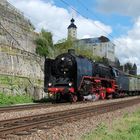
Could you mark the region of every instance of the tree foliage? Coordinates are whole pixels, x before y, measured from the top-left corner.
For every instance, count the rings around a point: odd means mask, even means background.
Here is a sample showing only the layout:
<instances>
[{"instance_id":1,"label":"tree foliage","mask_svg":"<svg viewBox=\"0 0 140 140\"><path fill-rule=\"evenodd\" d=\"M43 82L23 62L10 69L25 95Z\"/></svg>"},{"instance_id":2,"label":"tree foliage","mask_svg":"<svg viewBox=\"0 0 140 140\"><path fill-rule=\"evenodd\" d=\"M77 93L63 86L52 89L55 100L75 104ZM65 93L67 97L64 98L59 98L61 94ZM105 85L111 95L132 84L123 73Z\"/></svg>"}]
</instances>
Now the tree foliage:
<instances>
[{"instance_id":1,"label":"tree foliage","mask_svg":"<svg viewBox=\"0 0 140 140\"><path fill-rule=\"evenodd\" d=\"M54 51L53 42L52 37L52 33L47 31L43 29L42 28L41 32L38 37L35 41L36 45L37 45L36 52L38 54L41 56L46 57L53 57Z\"/></svg>"},{"instance_id":2,"label":"tree foliage","mask_svg":"<svg viewBox=\"0 0 140 140\"><path fill-rule=\"evenodd\" d=\"M88 58L88 59L92 59L90 60L98 62L105 64L105 65L109 65L109 63L108 59L103 57L103 58L100 57L93 54L92 49L87 47L87 46L80 45L75 42L75 41L68 39L69 40L65 39L62 39L57 42L57 44L53 45L52 36L51 32L48 32L43 29L42 30L39 36L35 41L37 45L36 52L40 55L45 57L49 57L53 58L59 55L59 54L66 53L67 53L69 49L74 49L76 54L79 55L81 55Z\"/></svg>"},{"instance_id":3,"label":"tree foliage","mask_svg":"<svg viewBox=\"0 0 140 140\"><path fill-rule=\"evenodd\" d=\"M119 69L121 69L121 65L119 60L116 56L115 61L115 66Z\"/></svg>"},{"instance_id":4,"label":"tree foliage","mask_svg":"<svg viewBox=\"0 0 140 140\"><path fill-rule=\"evenodd\" d=\"M54 54L58 55L62 53L65 53L69 50L67 49L72 49L73 48L73 44L74 44L72 40L61 39L63 40L59 40L55 46L55 51L56 53Z\"/></svg>"},{"instance_id":5,"label":"tree foliage","mask_svg":"<svg viewBox=\"0 0 140 140\"><path fill-rule=\"evenodd\" d=\"M125 71L130 70L131 70L133 66L132 67L132 63L128 62L124 65Z\"/></svg>"},{"instance_id":6,"label":"tree foliage","mask_svg":"<svg viewBox=\"0 0 140 140\"><path fill-rule=\"evenodd\" d=\"M79 45L71 40L61 39L63 40L59 40L58 42L59 43L55 45L55 49L57 53L55 54L57 55L59 54L68 52L68 49L74 49L76 54L79 55L86 57L91 60L94 61L103 63L107 64L109 63L107 58L102 58L98 56L94 55L93 54L91 49L86 47L86 46Z\"/></svg>"},{"instance_id":7,"label":"tree foliage","mask_svg":"<svg viewBox=\"0 0 140 140\"><path fill-rule=\"evenodd\" d=\"M133 75L137 75L137 65L135 63L133 64L129 62L126 63L121 67L124 68L123 70L128 73Z\"/></svg>"},{"instance_id":8,"label":"tree foliage","mask_svg":"<svg viewBox=\"0 0 140 140\"><path fill-rule=\"evenodd\" d=\"M89 49L82 49L78 47L73 48L75 49L76 53L76 54L81 55L88 58L89 59L93 61L101 62L102 58L98 56L93 55L92 51Z\"/></svg>"}]
</instances>

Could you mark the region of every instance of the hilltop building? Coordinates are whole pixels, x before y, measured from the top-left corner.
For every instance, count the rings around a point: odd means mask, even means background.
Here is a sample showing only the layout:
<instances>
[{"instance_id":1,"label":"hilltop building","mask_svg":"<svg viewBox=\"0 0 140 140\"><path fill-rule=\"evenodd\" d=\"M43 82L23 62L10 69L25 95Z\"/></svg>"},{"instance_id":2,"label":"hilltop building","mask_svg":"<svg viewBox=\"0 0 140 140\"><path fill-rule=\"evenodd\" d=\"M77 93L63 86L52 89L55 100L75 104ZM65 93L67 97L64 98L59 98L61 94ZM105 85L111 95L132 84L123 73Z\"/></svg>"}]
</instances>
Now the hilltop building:
<instances>
[{"instance_id":1,"label":"hilltop building","mask_svg":"<svg viewBox=\"0 0 140 140\"><path fill-rule=\"evenodd\" d=\"M79 47L84 50L84 49L87 50L87 49L91 51L93 54L93 55L106 58L110 61L113 62L115 62L115 46L107 37L103 36L98 37L94 38L77 39L77 27L74 23L75 21L72 17L71 22L71 23L68 27L68 32L67 39L71 39L75 41L74 42L75 47Z\"/></svg>"},{"instance_id":2,"label":"hilltop building","mask_svg":"<svg viewBox=\"0 0 140 140\"><path fill-rule=\"evenodd\" d=\"M108 38L104 36L99 36L101 37L91 38L81 39L77 40L75 45L83 49L87 49L91 51L93 54L93 55L102 57L103 59L103 57L108 59L113 62L115 62L115 46Z\"/></svg>"}]
</instances>

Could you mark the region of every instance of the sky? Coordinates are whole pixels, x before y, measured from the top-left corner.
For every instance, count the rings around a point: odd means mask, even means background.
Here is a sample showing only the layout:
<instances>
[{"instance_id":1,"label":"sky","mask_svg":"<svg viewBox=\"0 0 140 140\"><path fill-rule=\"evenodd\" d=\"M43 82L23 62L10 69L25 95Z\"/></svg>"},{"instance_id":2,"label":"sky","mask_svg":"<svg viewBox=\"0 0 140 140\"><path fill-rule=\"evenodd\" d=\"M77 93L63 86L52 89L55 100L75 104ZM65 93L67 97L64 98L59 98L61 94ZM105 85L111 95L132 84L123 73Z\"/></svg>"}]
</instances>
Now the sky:
<instances>
[{"instance_id":1,"label":"sky","mask_svg":"<svg viewBox=\"0 0 140 140\"><path fill-rule=\"evenodd\" d=\"M140 48L140 14L139 9L140 1L136 0L116 0L118 1L112 0L85 0L87 1L81 0L7 0L17 8L21 10L27 18L31 20L31 21L35 27L37 32L38 32L43 28L53 33L54 42L58 42L57 41L67 37L67 28L70 23L70 19L73 17L75 19L75 23L77 27L77 35L78 39L85 38L94 37L98 37L102 35L107 37L116 45L115 50L116 58L117 56L122 64L127 62L136 63L138 67L138 72L140 75L140 54L139 56Z\"/></svg>"}]
</instances>

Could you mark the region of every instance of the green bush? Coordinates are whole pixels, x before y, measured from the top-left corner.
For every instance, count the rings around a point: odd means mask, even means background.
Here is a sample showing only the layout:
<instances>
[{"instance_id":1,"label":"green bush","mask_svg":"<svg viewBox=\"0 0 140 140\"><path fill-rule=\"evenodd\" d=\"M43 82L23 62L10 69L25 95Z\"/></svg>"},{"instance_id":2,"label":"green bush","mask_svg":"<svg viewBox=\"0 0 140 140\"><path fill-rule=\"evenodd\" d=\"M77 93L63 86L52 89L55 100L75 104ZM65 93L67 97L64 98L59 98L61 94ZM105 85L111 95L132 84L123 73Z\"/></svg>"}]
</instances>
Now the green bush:
<instances>
[{"instance_id":1,"label":"green bush","mask_svg":"<svg viewBox=\"0 0 140 140\"><path fill-rule=\"evenodd\" d=\"M35 44L37 45L36 52L38 54L41 56L46 57L53 57L54 53L54 49L52 37L52 33L47 31L43 29L42 29L40 34L39 35L37 39L36 37Z\"/></svg>"},{"instance_id":2,"label":"green bush","mask_svg":"<svg viewBox=\"0 0 140 140\"><path fill-rule=\"evenodd\" d=\"M26 95L11 95L13 94L8 95L4 93L0 93L0 105L10 105L15 104L30 103L34 101L31 99L32 98Z\"/></svg>"}]
</instances>

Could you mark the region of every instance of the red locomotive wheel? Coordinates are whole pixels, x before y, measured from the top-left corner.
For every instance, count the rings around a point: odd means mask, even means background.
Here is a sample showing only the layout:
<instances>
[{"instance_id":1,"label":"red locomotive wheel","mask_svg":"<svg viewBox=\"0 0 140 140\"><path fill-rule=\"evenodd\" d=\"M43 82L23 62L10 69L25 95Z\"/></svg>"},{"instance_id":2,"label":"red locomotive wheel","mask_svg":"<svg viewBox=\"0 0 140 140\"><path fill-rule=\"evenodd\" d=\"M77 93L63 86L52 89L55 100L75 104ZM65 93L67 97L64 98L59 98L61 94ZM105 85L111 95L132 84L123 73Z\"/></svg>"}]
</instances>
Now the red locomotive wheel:
<instances>
[{"instance_id":1,"label":"red locomotive wheel","mask_svg":"<svg viewBox=\"0 0 140 140\"><path fill-rule=\"evenodd\" d=\"M71 95L72 102L77 102L77 98L78 99L76 95Z\"/></svg>"},{"instance_id":2,"label":"red locomotive wheel","mask_svg":"<svg viewBox=\"0 0 140 140\"><path fill-rule=\"evenodd\" d=\"M103 101L106 97L106 93L102 92L100 93L100 97Z\"/></svg>"}]
</instances>

